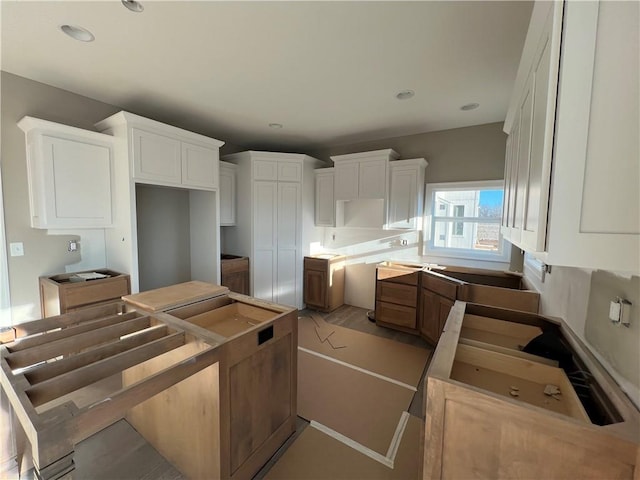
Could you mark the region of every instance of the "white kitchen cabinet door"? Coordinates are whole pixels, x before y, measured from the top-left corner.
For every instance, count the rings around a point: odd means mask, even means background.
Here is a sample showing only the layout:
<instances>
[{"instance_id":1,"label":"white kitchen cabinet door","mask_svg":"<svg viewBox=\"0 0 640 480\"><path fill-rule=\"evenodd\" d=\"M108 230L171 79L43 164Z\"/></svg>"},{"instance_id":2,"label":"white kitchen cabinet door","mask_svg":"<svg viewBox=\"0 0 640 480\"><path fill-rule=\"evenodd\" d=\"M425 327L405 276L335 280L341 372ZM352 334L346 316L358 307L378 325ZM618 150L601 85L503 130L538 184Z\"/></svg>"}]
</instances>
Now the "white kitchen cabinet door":
<instances>
[{"instance_id":1,"label":"white kitchen cabinet door","mask_svg":"<svg viewBox=\"0 0 640 480\"><path fill-rule=\"evenodd\" d=\"M300 162L282 161L278 161L277 167L278 173L277 177L278 181L285 182L302 182L302 165Z\"/></svg>"},{"instance_id":2,"label":"white kitchen cabinet door","mask_svg":"<svg viewBox=\"0 0 640 480\"><path fill-rule=\"evenodd\" d=\"M180 186L182 179L181 142L176 139L139 129L133 127L132 131L133 149L133 179L148 183Z\"/></svg>"},{"instance_id":3,"label":"white kitchen cabinet door","mask_svg":"<svg viewBox=\"0 0 640 480\"><path fill-rule=\"evenodd\" d=\"M335 226L335 211L334 188L334 168L328 169L319 169L315 171L315 226Z\"/></svg>"},{"instance_id":4,"label":"white kitchen cabinet door","mask_svg":"<svg viewBox=\"0 0 640 480\"><path fill-rule=\"evenodd\" d=\"M301 293L299 289L300 282L299 263L302 257L300 253L300 243L301 195L301 187L299 183L292 183L280 182L278 186L277 229L277 267L276 271L278 288L277 297L277 303L293 306L297 306L300 302Z\"/></svg>"},{"instance_id":5,"label":"white kitchen cabinet door","mask_svg":"<svg viewBox=\"0 0 640 480\"><path fill-rule=\"evenodd\" d=\"M384 159L378 160L371 160L359 162L358 195L359 199L386 199L387 176L386 172L388 160Z\"/></svg>"},{"instance_id":6,"label":"white kitchen cabinet door","mask_svg":"<svg viewBox=\"0 0 640 480\"><path fill-rule=\"evenodd\" d=\"M43 136L43 153L42 174L43 188L40 193L42 203L40 211L43 216L37 221L39 228L100 227L109 226L112 222L112 187L111 183L112 169L112 151L109 147L85 142L47 136Z\"/></svg>"},{"instance_id":7,"label":"white kitchen cabinet door","mask_svg":"<svg viewBox=\"0 0 640 480\"><path fill-rule=\"evenodd\" d=\"M546 263L640 274L640 155L638 137L640 129L640 68L638 50L640 43L639 23L640 9L638 2L568 2L566 8L559 92L547 252Z\"/></svg>"},{"instance_id":8,"label":"white kitchen cabinet door","mask_svg":"<svg viewBox=\"0 0 640 480\"><path fill-rule=\"evenodd\" d=\"M276 301L277 295L277 279L276 270L277 252L278 186L278 182L253 182L253 256L252 260L253 283L253 291L252 295L263 300Z\"/></svg>"},{"instance_id":9,"label":"white kitchen cabinet door","mask_svg":"<svg viewBox=\"0 0 640 480\"><path fill-rule=\"evenodd\" d=\"M275 160L261 160L254 160L252 168L253 168L253 180L266 181L278 181L278 162Z\"/></svg>"},{"instance_id":10,"label":"white kitchen cabinet door","mask_svg":"<svg viewBox=\"0 0 640 480\"><path fill-rule=\"evenodd\" d=\"M335 200L353 200L358 198L359 188L359 162L342 163L342 162L335 165Z\"/></svg>"},{"instance_id":11,"label":"white kitchen cabinet door","mask_svg":"<svg viewBox=\"0 0 640 480\"><path fill-rule=\"evenodd\" d=\"M512 150L513 140L513 135L508 135L506 142L505 155L504 184L504 189L503 204L501 226L501 233L508 238L509 236L505 234L508 227L510 198L512 188L511 183L511 170L513 162Z\"/></svg>"},{"instance_id":12,"label":"white kitchen cabinet door","mask_svg":"<svg viewBox=\"0 0 640 480\"><path fill-rule=\"evenodd\" d=\"M26 116L18 122L18 127L25 132L31 224L32 228L84 228L111 227L113 223L113 202L114 140L111 136Z\"/></svg>"},{"instance_id":13,"label":"white kitchen cabinet door","mask_svg":"<svg viewBox=\"0 0 640 480\"><path fill-rule=\"evenodd\" d=\"M522 227L521 243L525 250L540 252L544 250L545 244L552 157L553 134L557 88L559 49L559 39L552 36L553 26L553 8L549 13L534 59L532 69L533 99L530 153L530 159L525 194L524 215Z\"/></svg>"},{"instance_id":14,"label":"white kitchen cabinet door","mask_svg":"<svg viewBox=\"0 0 640 480\"><path fill-rule=\"evenodd\" d=\"M182 178L181 182L182 186L210 190L217 189L219 184L218 177L218 148L211 148L185 142L181 142L182 164Z\"/></svg>"},{"instance_id":15,"label":"white kitchen cabinet door","mask_svg":"<svg viewBox=\"0 0 640 480\"><path fill-rule=\"evenodd\" d=\"M417 229L421 227L421 221L423 213L424 191L424 172L427 162L423 159L415 159L390 162L390 185L387 228L394 229Z\"/></svg>"},{"instance_id":16,"label":"white kitchen cabinet door","mask_svg":"<svg viewBox=\"0 0 640 480\"><path fill-rule=\"evenodd\" d=\"M220 226L232 226L236 224L236 166L225 162L220 162L219 179L220 216Z\"/></svg>"}]
</instances>

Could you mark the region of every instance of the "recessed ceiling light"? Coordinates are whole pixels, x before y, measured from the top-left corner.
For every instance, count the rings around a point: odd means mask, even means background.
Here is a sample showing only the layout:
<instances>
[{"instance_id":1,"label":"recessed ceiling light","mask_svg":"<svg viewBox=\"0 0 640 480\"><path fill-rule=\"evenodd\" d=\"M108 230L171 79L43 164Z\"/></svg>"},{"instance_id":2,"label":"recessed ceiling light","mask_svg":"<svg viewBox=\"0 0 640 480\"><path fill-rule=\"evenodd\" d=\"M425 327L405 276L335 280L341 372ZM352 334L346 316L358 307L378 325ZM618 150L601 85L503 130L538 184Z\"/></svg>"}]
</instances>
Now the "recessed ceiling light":
<instances>
[{"instance_id":1,"label":"recessed ceiling light","mask_svg":"<svg viewBox=\"0 0 640 480\"><path fill-rule=\"evenodd\" d=\"M144 6L139 2L135 0L121 0L122 4L127 8L132 11L138 13L143 11L144 10Z\"/></svg>"},{"instance_id":2,"label":"recessed ceiling light","mask_svg":"<svg viewBox=\"0 0 640 480\"><path fill-rule=\"evenodd\" d=\"M66 34L74 39L84 42L92 42L95 38L93 34L88 30L78 26L68 25L63 25L59 28Z\"/></svg>"},{"instance_id":3,"label":"recessed ceiling light","mask_svg":"<svg viewBox=\"0 0 640 480\"><path fill-rule=\"evenodd\" d=\"M269 123L268 127L275 129L282 129L283 127L283 125L279 123Z\"/></svg>"},{"instance_id":4,"label":"recessed ceiling light","mask_svg":"<svg viewBox=\"0 0 640 480\"><path fill-rule=\"evenodd\" d=\"M460 107L460 110L467 111L476 109L480 106L479 103L468 103L470 104L466 104Z\"/></svg>"},{"instance_id":5,"label":"recessed ceiling light","mask_svg":"<svg viewBox=\"0 0 640 480\"><path fill-rule=\"evenodd\" d=\"M400 91L400 92L396 94L396 98L400 100L408 99L413 97L415 94L416 93L412 90L403 90L405 91Z\"/></svg>"}]
</instances>

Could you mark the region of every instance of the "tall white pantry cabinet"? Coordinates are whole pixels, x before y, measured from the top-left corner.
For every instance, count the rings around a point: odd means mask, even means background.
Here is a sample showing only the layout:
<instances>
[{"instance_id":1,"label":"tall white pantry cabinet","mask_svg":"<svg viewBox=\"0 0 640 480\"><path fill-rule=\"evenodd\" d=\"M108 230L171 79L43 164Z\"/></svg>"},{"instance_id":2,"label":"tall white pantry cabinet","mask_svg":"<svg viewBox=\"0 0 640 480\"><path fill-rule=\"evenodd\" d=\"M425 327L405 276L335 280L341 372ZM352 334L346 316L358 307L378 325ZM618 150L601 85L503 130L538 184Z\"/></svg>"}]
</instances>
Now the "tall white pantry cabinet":
<instances>
[{"instance_id":1,"label":"tall white pantry cabinet","mask_svg":"<svg viewBox=\"0 0 640 480\"><path fill-rule=\"evenodd\" d=\"M319 160L300 154L253 151L247 151L224 156L223 160L237 165L237 209L236 226L222 229L223 243L226 253L250 257L250 275L251 295L258 298L299 308L303 308L303 258L310 253L311 245L321 241L321 230L314 225L314 169L323 165Z\"/></svg>"}]
</instances>

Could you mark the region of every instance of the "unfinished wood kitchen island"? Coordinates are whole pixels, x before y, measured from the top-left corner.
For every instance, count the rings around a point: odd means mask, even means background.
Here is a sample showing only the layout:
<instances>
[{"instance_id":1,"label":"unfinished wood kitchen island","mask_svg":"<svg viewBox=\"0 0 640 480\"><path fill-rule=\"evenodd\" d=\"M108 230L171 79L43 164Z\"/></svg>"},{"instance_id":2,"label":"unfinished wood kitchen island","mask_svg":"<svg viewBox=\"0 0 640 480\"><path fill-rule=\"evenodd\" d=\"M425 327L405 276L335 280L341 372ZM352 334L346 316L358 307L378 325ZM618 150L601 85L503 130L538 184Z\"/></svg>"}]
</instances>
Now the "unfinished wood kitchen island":
<instances>
[{"instance_id":1,"label":"unfinished wood kitchen island","mask_svg":"<svg viewBox=\"0 0 640 480\"><path fill-rule=\"evenodd\" d=\"M1 382L31 447L36 472L40 478L53 479L73 473L74 444L124 417L164 456L189 478L251 478L295 430L297 362L297 310L229 292L226 288L199 282L188 283L125 297L125 301L15 326L15 340L0 346ZM105 390L102 381L118 379L118 388Z\"/></svg>"},{"instance_id":2,"label":"unfinished wood kitchen island","mask_svg":"<svg viewBox=\"0 0 640 480\"><path fill-rule=\"evenodd\" d=\"M565 479L569 478L610 479L637 479L640 474L640 413L583 345L562 322L535 314L456 301L451 311L427 373L426 390L426 413L423 479L487 478L498 479Z\"/></svg>"}]
</instances>

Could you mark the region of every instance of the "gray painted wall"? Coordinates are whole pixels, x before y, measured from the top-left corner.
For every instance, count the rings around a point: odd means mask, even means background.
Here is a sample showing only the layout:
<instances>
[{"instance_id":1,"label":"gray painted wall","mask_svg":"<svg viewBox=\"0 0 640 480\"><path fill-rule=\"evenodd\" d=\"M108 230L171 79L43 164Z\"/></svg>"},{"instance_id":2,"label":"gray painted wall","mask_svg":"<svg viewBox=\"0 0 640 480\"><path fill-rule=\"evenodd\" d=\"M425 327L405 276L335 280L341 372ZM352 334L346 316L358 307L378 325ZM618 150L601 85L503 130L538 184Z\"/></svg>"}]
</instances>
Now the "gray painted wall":
<instances>
[{"instance_id":1,"label":"gray painted wall","mask_svg":"<svg viewBox=\"0 0 640 480\"><path fill-rule=\"evenodd\" d=\"M139 282L140 291L148 290L191 280L190 237L190 215L189 190L166 188L138 184L136 188Z\"/></svg>"},{"instance_id":2,"label":"gray painted wall","mask_svg":"<svg viewBox=\"0 0 640 480\"><path fill-rule=\"evenodd\" d=\"M504 166L506 135L502 130L503 122L469 127L390 138L367 142L335 146L307 153L312 156L330 162L329 156L391 148L400 154L402 159L425 158L429 164L426 171L426 183L471 181L478 180L492 180L504 178Z\"/></svg>"}]
</instances>

